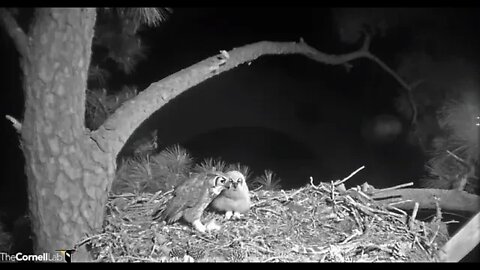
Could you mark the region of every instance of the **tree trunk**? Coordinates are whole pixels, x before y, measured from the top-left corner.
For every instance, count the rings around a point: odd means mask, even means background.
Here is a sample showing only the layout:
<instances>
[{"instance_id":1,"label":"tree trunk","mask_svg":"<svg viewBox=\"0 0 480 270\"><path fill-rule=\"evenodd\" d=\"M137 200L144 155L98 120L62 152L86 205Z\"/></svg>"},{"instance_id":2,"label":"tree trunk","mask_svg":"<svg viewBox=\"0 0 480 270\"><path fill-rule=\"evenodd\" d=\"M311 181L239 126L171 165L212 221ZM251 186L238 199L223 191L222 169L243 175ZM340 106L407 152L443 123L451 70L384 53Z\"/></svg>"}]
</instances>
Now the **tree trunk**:
<instances>
[{"instance_id":1,"label":"tree trunk","mask_svg":"<svg viewBox=\"0 0 480 270\"><path fill-rule=\"evenodd\" d=\"M103 219L103 209L114 174L114 157L100 151L96 144L90 139L84 125L86 84L96 17L95 9L47 9L37 9L28 40L28 47L21 63L24 74L25 110L22 132L22 147L25 157L25 170L28 182L29 205L33 234L34 252L38 254L43 252L52 253L59 249L72 249L81 238L101 227ZM73 260L84 260L90 258L85 250L81 249L74 253Z\"/></svg>"}]
</instances>

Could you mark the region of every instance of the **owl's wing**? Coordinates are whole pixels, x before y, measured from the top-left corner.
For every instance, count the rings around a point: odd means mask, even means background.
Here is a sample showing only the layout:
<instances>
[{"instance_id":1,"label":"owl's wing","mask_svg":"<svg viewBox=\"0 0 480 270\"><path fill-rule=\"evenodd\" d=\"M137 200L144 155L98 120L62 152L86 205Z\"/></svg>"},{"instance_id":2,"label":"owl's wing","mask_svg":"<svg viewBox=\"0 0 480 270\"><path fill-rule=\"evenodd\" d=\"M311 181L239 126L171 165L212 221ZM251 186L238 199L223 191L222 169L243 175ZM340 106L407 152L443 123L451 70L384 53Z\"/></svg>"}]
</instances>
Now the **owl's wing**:
<instances>
[{"instance_id":1,"label":"owl's wing","mask_svg":"<svg viewBox=\"0 0 480 270\"><path fill-rule=\"evenodd\" d=\"M195 195L195 199L192 199L187 202L183 217L188 222L192 223L200 219L205 209L211 202L215 195L210 191L211 187L208 184L206 180L204 183L205 184Z\"/></svg>"},{"instance_id":2,"label":"owl's wing","mask_svg":"<svg viewBox=\"0 0 480 270\"><path fill-rule=\"evenodd\" d=\"M166 207L160 214L159 219L167 221L167 223L171 223L176 221L181 218L184 210L196 204L202 194L202 188L204 184L203 178L196 176L187 179L182 183L177 186L174 191L174 196L171 198Z\"/></svg>"}]
</instances>

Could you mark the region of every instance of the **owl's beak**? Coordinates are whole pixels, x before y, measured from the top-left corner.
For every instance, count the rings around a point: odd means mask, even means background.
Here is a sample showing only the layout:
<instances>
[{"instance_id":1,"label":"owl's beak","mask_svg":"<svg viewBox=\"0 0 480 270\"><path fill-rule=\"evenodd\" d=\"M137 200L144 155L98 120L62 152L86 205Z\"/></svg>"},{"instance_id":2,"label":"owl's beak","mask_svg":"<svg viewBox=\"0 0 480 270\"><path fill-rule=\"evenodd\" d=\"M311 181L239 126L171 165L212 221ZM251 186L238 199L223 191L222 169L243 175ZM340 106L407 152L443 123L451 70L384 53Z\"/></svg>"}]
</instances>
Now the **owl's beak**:
<instances>
[{"instance_id":1,"label":"owl's beak","mask_svg":"<svg viewBox=\"0 0 480 270\"><path fill-rule=\"evenodd\" d=\"M226 188L230 189L230 188L234 187L232 188L236 189L238 185L238 182L234 180L230 180Z\"/></svg>"}]
</instances>

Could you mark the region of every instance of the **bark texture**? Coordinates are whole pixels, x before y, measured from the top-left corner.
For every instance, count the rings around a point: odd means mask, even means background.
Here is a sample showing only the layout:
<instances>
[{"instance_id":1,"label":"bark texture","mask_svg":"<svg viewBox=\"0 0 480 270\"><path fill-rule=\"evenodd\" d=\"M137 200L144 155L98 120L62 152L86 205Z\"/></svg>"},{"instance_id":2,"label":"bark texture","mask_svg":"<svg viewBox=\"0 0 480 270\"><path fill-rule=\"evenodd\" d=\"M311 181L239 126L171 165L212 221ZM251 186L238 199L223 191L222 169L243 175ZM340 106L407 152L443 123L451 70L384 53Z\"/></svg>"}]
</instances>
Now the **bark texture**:
<instances>
[{"instance_id":1,"label":"bark texture","mask_svg":"<svg viewBox=\"0 0 480 270\"><path fill-rule=\"evenodd\" d=\"M87 78L96 13L95 9L43 9L37 9L28 40L28 47L21 63L24 74L25 110L22 132L22 141L26 164L25 169L28 180L29 203L34 241L34 252L39 253L46 252L53 253L59 249L71 249L81 238L97 229L101 228L103 217L103 209L114 172L113 158L107 153L101 152L96 144L89 139L88 132L84 127L85 103L85 94ZM82 249L73 254L73 259L82 260L88 259L88 254Z\"/></svg>"}]
</instances>

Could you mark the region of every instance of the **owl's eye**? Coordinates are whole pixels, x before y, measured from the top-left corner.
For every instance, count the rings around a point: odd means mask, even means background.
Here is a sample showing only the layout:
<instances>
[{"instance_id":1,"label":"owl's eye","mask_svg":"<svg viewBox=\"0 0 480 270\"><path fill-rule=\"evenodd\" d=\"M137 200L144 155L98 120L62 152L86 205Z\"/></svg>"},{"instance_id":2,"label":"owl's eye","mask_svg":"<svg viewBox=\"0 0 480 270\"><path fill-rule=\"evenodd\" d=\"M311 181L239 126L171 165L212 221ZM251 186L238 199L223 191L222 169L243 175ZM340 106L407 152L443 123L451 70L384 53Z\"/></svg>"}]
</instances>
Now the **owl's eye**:
<instances>
[{"instance_id":1,"label":"owl's eye","mask_svg":"<svg viewBox=\"0 0 480 270\"><path fill-rule=\"evenodd\" d=\"M223 185L225 184L227 180L226 178L221 176L217 176L215 183L216 181L216 185L220 185L219 184Z\"/></svg>"}]
</instances>

